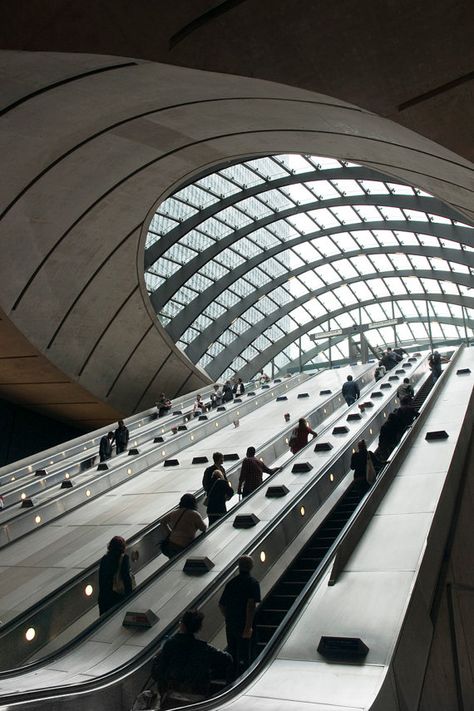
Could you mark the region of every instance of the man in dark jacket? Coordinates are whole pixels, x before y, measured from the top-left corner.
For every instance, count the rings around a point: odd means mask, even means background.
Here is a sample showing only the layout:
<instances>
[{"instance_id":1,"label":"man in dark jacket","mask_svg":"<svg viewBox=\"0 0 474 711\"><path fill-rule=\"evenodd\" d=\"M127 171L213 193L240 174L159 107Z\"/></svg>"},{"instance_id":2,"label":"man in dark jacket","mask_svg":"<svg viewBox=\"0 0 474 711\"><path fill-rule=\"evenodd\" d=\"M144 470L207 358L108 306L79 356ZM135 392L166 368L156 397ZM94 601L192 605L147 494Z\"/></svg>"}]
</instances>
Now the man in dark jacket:
<instances>
[{"instance_id":1,"label":"man in dark jacket","mask_svg":"<svg viewBox=\"0 0 474 711\"><path fill-rule=\"evenodd\" d=\"M180 622L179 631L164 644L163 648L155 660L152 672L153 678L157 681L161 699L161 710L171 709L204 700L209 697L211 674L218 678L229 679L232 662L230 654L219 650L204 641L195 638L195 634L201 629L204 615L196 610L191 610L184 613Z\"/></svg>"},{"instance_id":2,"label":"man in dark jacket","mask_svg":"<svg viewBox=\"0 0 474 711\"><path fill-rule=\"evenodd\" d=\"M129 439L129 430L124 424L123 420L119 420L117 429L115 431L114 436L116 447L116 453L117 455L125 451L126 451Z\"/></svg>"},{"instance_id":3,"label":"man in dark jacket","mask_svg":"<svg viewBox=\"0 0 474 711\"><path fill-rule=\"evenodd\" d=\"M348 375L346 381L342 387L342 394L348 406L351 406L360 396L360 389L358 383L354 381L352 375Z\"/></svg>"},{"instance_id":4,"label":"man in dark jacket","mask_svg":"<svg viewBox=\"0 0 474 711\"><path fill-rule=\"evenodd\" d=\"M264 462L256 458L256 451L254 447L247 447L246 456L242 461L237 493L245 497L250 494L262 484L263 478L263 473L273 474L277 472L279 468L270 468L264 464Z\"/></svg>"},{"instance_id":5,"label":"man in dark jacket","mask_svg":"<svg viewBox=\"0 0 474 711\"><path fill-rule=\"evenodd\" d=\"M249 665L251 660L251 642L253 634L253 622L257 605L261 599L259 582L249 574L253 566L253 561L251 557L246 555L239 558L239 574L227 583L219 602L220 609L225 618L227 642L227 648L233 659L235 676L239 676Z\"/></svg>"},{"instance_id":6,"label":"man in dark jacket","mask_svg":"<svg viewBox=\"0 0 474 711\"><path fill-rule=\"evenodd\" d=\"M215 470L219 470L223 473L224 479L227 479L225 470L223 466L224 457L222 453L218 452L214 452L212 456L213 456L213 464L207 467L204 472L202 483L202 485L207 495L213 482L213 474Z\"/></svg>"}]
</instances>

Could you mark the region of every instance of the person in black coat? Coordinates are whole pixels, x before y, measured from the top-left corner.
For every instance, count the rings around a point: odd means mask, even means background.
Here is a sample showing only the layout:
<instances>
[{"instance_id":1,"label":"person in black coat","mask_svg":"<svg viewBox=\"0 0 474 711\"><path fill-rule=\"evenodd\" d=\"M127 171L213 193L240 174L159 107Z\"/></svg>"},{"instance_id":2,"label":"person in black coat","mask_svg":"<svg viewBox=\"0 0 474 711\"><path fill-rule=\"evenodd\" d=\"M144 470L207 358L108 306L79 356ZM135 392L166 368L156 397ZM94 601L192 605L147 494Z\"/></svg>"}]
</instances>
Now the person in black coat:
<instances>
[{"instance_id":1,"label":"person in black coat","mask_svg":"<svg viewBox=\"0 0 474 711\"><path fill-rule=\"evenodd\" d=\"M110 431L105 435L101 438L99 448L99 454L100 462L103 462L111 458L112 454L112 444L114 436L114 433Z\"/></svg>"},{"instance_id":2,"label":"person in black coat","mask_svg":"<svg viewBox=\"0 0 474 711\"><path fill-rule=\"evenodd\" d=\"M213 473L211 483L207 497L208 501L207 506L207 511L209 522L209 527L227 513L226 502L233 496L234 492L230 484L219 469L216 469Z\"/></svg>"},{"instance_id":3,"label":"person in black coat","mask_svg":"<svg viewBox=\"0 0 474 711\"><path fill-rule=\"evenodd\" d=\"M351 459L351 467L354 471L354 482L359 486L365 489L369 487L369 484L367 480L367 467L369 456L375 469L375 462L372 453L367 450L365 439L358 442L358 451L353 453Z\"/></svg>"},{"instance_id":4,"label":"person in black coat","mask_svg":"<svg viewBox=\"0 0 474 711\"><path fill-rule=\"evenodd\" d=\"M124 424L123 420L119 420L117 429L115 431L114 436L116 447L116 453L117 455L125 451L126 451L129 439L129 430Z\"/></svg>"},{"instance_id":5,"label":"person in black coat","mask_svg":"<svg viewBox=\"0 0 474 711\"><path fill-rule=\"evenodd\" d=\"M126 544L125 540L119 536L115 536L109 541L107 552L101 559L99 570L99 589L98 602L100 615L105 614L108 610L121 602L131 593L133 589L129 557L125 552Z\"/></svg>"},{"instance_id":6,"label":"person in black coat","mask_svg":"<svg viewBox=\"0 0 474 711\"><path fill-rule=\"evenodd\" d=\"M222 399L223 403L229 402L233 400L233 389L231 384L230 381L226 381L226 382L223 387L223 395Z\"/></svg>"}]
</instances>

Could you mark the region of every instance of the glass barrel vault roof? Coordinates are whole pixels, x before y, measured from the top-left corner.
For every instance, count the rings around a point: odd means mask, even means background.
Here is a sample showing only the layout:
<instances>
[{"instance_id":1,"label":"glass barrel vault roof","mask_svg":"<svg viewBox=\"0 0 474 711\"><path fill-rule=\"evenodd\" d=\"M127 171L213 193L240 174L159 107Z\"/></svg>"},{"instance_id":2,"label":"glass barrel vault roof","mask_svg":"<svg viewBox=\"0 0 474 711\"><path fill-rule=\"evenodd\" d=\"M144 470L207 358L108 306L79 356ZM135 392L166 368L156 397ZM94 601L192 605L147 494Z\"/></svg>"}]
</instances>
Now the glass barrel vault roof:
<instances>
[{"instance_id":1,"label":"glass barrel vault roof","mask_svg":"<svg viewBox=\"0 0 474 711\"><path fill-rule=\"evenodd\" d=\"M429 337L438 344L472 338L473 321L472 274L474 266L472 227L455 211L431 195L360 165L345 161L306 155L276 155L228 165L185 186L161 203L150 224L145 245L145 282L159 321L182 350L214 379L228 378L237 373L247 379L272 361L278 371L298 362L328 362L328 340L311 341L308 335L360 324L370 324L401 317L404 322L396 326L397 341L403 345L428 342ZM394 328L369 328L365 334L372 347L394 343ZM346 339L332 339L332 359L348 357Z\"/></svg>"}]
</instances>

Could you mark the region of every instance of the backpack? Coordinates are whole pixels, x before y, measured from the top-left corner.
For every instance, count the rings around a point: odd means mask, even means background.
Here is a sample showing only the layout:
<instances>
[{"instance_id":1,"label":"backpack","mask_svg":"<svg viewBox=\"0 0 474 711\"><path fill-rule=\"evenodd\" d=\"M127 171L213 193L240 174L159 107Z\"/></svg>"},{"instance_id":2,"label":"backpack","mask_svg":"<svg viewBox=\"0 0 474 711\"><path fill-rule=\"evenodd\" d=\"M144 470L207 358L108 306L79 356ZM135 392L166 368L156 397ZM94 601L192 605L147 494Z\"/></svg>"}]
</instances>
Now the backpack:
<instances>
[{"instance_id":1,"label":"backpack","mask_svg":"<svg viewBox=\"0 0 474 711\"><path fill-rule=\"evenodd\" d=\"M296 445L298 437L298 428L294 428L290 436L288 444L291 449L294 445Z\"/></svg>"}]
</instances>

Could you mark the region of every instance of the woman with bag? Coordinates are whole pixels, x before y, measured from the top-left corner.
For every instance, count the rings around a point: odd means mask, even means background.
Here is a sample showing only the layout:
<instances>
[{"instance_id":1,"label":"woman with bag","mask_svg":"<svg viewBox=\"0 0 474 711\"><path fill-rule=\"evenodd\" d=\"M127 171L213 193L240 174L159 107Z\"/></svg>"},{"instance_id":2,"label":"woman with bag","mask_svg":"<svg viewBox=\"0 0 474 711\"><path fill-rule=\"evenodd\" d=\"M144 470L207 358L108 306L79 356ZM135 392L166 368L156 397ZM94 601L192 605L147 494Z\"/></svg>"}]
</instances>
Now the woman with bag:
<instances>
[{"instance_id":1,"label":"woman with bag","mask_svg":"<svg viewBox=\"0 0 474 711\"><path fill-rule=\"evenodd\" d=\"M130 565L129 556L125 553L126 543L122 537L118 536L114 536L110 541L107 548L108 552L101 559L99 570L99 590L98 601L100 616L111 608L123 601L132 592L134 579L130 569Z\"/></svg>"},{"instance_id":2,"label":"woman with bag","mask_svg":"<svg viewBox=\"0 0 474 711\"><path fill-rule=\"evenodd\" d=\"M235 494L229 482L224 477L223 473L219 469L215 469L212 475L212 482L207 495L207 512L210 526L227 513L226 502Z\"/></svg>"},{"instance_id":3,"label":"woman with bag","mask_svg":"<svg viewBox=\"0 0 474 711\"><path fill-rule=\"evenodd\" d=\"M374 464L374 460L372 452L368 451L366 446L365 439L358 442L358 451L353 453L351 459L351 467L354 471L354 481L361 485L370 486L375 482L376 476L376 472Z\"/></svg>"},{"instance_id":4,"label":"woman with bag","mask_svg":"<svg viewBox=\"0 0 474 711\"><path fill-rule=\"evenodd\" d=\"M207 528L205 523L198 511L196 498L193 494L187 493L181 497L178 508L172 511L163 518L160 522L167 532L160 545L162 551L167 557L171 558L177 555L192 543L198 530L204 532Z\"/></svg>"}]
</instances>

